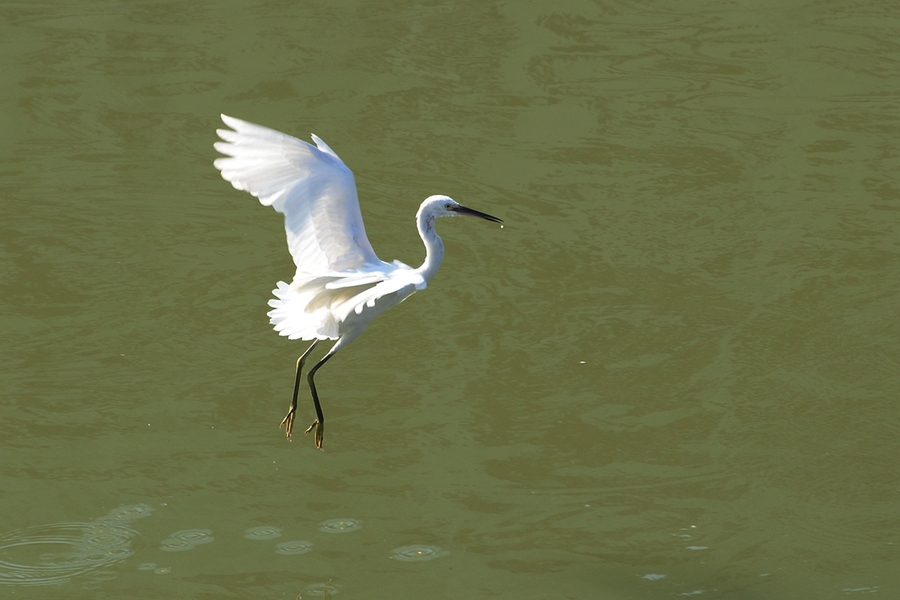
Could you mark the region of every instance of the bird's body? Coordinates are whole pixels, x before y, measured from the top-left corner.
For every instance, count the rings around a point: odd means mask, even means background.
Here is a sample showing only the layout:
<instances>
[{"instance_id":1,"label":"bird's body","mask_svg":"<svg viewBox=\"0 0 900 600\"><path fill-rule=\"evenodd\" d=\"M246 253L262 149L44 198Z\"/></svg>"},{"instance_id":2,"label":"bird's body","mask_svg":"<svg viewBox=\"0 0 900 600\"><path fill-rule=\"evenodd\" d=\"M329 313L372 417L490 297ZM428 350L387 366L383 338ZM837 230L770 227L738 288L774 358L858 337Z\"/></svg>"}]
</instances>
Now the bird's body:
<instances>
[{"instance_id":1,"label":"bird's body","mask_svg":"<svg viewBox=\"0 0 900 600\"><path fill-rule=\"evenodd\" d=\"M315 146L280 132L222 115L222 119L231 129L216 130L222 140L214 147L228 158L218 158L214 164L236 189L246 191L284 215L288 246L297 268L292 283L278 282L268 315L277 333L292 339L314 340L298 361L291 410L282 422L290 439L303 363L320 339L337 340L327 354L309 372L308 379L318 418L307 431L315 430L316 446L321 448L324 422L313 378L316 371L339 350L358 337L375 317L425 287L437 271L444 256L443 244L434 229L435 219L442 216L470 215L501 223L498 218L463 207L447 196L431 196L422 203L416 216L417 229L426 247L426 259L418 269L396 261L388 263L378 258L366 236L352 172L322 140L312 134Z\"/></svg>"}]
</instances>

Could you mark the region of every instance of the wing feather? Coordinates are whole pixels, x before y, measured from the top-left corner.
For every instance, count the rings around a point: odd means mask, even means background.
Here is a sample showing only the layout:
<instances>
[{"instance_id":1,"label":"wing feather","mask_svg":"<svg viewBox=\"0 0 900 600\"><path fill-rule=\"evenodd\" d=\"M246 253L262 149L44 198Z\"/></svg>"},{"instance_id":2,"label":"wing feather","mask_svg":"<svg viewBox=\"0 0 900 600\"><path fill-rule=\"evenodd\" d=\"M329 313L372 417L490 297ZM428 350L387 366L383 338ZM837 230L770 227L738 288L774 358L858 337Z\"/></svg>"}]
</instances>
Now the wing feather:
<instances>
[{"instance_id":1,"label":"wing feather","mask_svg":"<svg viewBox=\"0 0 900 600\"><path fill-rule=\"evenodd\" d=\"M332 149L317 136L311 135L316 146L280 132L223 115L221 120L232 129L216 130L222 141L215 143L215 149L228 157L216 159L214 165L236 189L248 192L258 198L263 205L270 206L284 215L288 246L297 270L295 280L310 279L319 275L363 269L368 265L382 265L366 236L361 214L353 174Z\"/></svg>"},{"instance_id":2,"label":"wing feather","mask_svg":"<svg viewBox=\"0 0 900 600\"><path fill-rule=\"evenodd\" d=\"M403 301L410 295L426 287L427 283L419 272L405 265L395 266L393 271L376 276L365 272L340 276L324 276L302 282L296 281L291 285L279 281L274 292L276 298L268 302L273 309L268 314L275 330L291 339L336 339L342 333L342 328L348 321L355 320L360 327L351 329L356 336L375 315Z\"/></svg>"}]
</instances>

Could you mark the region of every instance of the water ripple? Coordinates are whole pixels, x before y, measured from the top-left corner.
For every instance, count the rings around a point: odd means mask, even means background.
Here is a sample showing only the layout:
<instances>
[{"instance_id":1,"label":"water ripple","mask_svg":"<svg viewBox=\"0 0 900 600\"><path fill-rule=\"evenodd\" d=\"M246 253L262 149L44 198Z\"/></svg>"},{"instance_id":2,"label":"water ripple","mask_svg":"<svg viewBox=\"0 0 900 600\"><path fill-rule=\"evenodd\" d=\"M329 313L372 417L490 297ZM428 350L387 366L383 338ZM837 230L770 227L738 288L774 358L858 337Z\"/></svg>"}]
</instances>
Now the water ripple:
<instances>
[{"instance_id":1,"label":"water ripple","mask_svg":"<svg viewBox=\"0 0 900 600\"><path fill-rule=\"evenodd\" d=\"M362 527L362 521L357 519L347 518L328 519L320 524L319 530L328 533L344 533L357 530Z\"/></svg>"},{"instance_id":2,"label":"water ripple","mask_svg":"<svg viewBox=\"0 0 900 600\"><path fill-rule=\"evenodd\" d=\"M181 540L171 539L166 539L161 542L160 549L164 551L171 552L187 551L192 549L194 545Z\"/></svg>"},{"instance_id":3,"label":"water ripple","mask_svg":"<svg viewBox=\"0 0 900 600\"><path fill-rule=\"evenodd\" d=\"M340 586L330 583L328 584L315 584L309 585L306 589L307 593L312 596L318 596L327 598L336 595L340 592Z\"/></svg>"},{"instance_id":4,"label":"water ripple","mask_svg":"<svg viewBox=\"0 0 900 600\"><path fill-rule=\"evenodd\" d=\"M245 538L253 540L267 540L281 537L282 533L282 529L274 526L259 526L247 529L244 533Z\"/></svg>"},{"instance_id":5,"label":"water ripple","mask_svg":"<svg viewBox=\"0 0 900 600\"><path fill-rule=\"evenodd\" d=\"M280 554L291 555L303 554L309 552L312 548L312 543L308 541L300 540L288 541L276 544L276 552Z\"/></svg>"},{"instance_id":6,"label":"water ripple","mask_svg":"<svg viewBox=\"0 0 900 600\"><path fill-rule=\"evenodd\" d=\"M98 581L115 576L114 572L105 569L133 555L131 540L138 533L124 524L148 516L153 510L147 504L120 507L91 522L66 522L32 527L0 534L0 585L44 585L64 583L75 577L92 574Z\"/></svg>"},{"instance_id":7,"label":"water ripple","mask_svg":"<svg viewBox=\"0 0 900 600\"><path fill-rule=\"evenodd\" d=\"M109 513L103 517L96 520L100 521L125 522L130 522L147 516L155 510L147 504L137 504L139 505L125 506L114 509Z\"/></svg>"},{"instance_id":8,"label":"water ripple","mask_svg":"<svg viewBox=\"0 0 900 600\"><path fill-rule=\"evenodd\" d=\"M156 563L150 562L138 565L138 570L152 571L156 574L166 574L171 572L171 567L159 567Z\"/></svg>"},{"instance_id":9,"label":"water ripple","mask_svg":"<svg viewBox=\"0 0 900 600\"><path fill-rule=\"evenodd\" d=\"M186 529L171 533L169 539L173 539L187 542L194 545L205 544L214 541L214 538L211 531L206 529Z\"/></svg>"},{"instance_id":10,"label":"water ripple","mask_svg":"<svg viewBox=\"0 0 900 600\"><path fill-rule=\"evenodd\" d=\"M435 559L449 554L449 551L446 551L437 546L421 545L416 544L397 548L392 551L391 558L400 561L426 561Z\"/></svg>"},{"instance_id":11,"label":"water ripple","mask_svg":"<svg viewBox=\"0 0 900 600\"><path fill-rule=\"evenodd\" d=\"M172 552L186 551L191 549L197 545L210 543L214 541L212 531L205 529L185 529L173 533L166 539L161 542L160 550Z\"/></svg>"}]
</instances>

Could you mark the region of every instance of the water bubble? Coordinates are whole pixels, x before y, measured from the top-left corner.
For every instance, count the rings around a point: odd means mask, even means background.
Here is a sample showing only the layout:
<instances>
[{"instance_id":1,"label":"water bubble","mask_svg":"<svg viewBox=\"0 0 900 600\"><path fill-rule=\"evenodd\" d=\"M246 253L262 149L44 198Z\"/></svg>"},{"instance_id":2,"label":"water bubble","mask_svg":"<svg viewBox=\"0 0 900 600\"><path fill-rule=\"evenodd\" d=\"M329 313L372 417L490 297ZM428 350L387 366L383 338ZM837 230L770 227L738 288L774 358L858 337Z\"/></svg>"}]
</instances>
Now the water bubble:
<instances>
[{"instance_id":1,"label":"water bubble","mask_svg":"<svg viewBox=\"0 0 900 600\"><path fill-rule=\"evenodd\" d=\"M155 569L154 570L154 574L167 574L171 572L171 568L169 567L159 567Z\"/></svg>"},{"instance_id":2,"label":"water bubble","mask_svg":"<svg viewBox=\"0 0 900 600\"><path fill-rule=\"evenodd\" d=\"M253 540L267 540L281 537L282 533L282 529L274 526L259 526L247 529L244 533L245 538Z\"/></svg>"},{"instance_id":3,"label":"water bubble","mask_svg":"<svg viewBox=\"0 0 900 600\"><path fill-rule=\"evenodd\" d=\"M426 561L435 559L449 554L449 551L446 551L437 546L421 545L410 545L394 549L390 558L401 561Z\"/></svg>"},{"instance_id":4,"label":"water bubble","mask_svg":"<svg viewBox=\"0 0 900 600\"><path fill-rule=\"evenodd\" d=\"M344 533L354 531L360 529L362 526L362 521L357 519L347 518L328 519L320 524L319 530L328 533Z\"/></svg>"},{"instance_id":5,"label":"water bubble","mask_svg":"<svg viewBox=\"0 0 900 600\"><path fill-rule=\"evenodd\" d=\"M295 555L307 553L312 549L312 543L308 541L298 540L294 541L287 541L276 544L276 553L287 555Z\"/></svg>"}]
</instances>

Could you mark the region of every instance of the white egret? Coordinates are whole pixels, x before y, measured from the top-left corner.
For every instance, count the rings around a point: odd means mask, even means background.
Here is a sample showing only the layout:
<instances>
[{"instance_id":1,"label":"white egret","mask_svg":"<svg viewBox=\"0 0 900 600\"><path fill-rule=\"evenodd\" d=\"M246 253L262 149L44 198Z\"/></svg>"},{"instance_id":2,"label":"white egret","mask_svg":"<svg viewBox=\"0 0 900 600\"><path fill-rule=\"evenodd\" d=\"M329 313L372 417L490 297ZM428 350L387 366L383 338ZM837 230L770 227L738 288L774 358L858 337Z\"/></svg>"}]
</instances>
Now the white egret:
<instances>
[{"instance_id":1,"label":"white egret","mask_svg":"<svg viewBox=\"0 0 900 600\"><path fill-rule=\"evenodd\" d=\"M360 335L373 318L426 286L438 270L444 255L444 247L433 226L437 217L465 215L502 223L501 219L460 205L448 196L433 195L423 201L416 215L416 226L426 248L425 262L419 267L413 268L398 261L387 263L377 257L365 234L353 174L332 149L314 134L315 146L283 133L221 114L222 121L231 128L216 130L222 140L214 144L215 149L228 157L213 161L223 178L239 190L246 191L284 215L288 246L297 270L290 285L278 281L268 314L276 332L291 339L314 340L297 361L293 394L289 411L281 423L289 440L296 410L302 369L307 358L322 339L337 340L324 357L309 370L307 378L317 417L306 432L314 431L316 448L322 448L324 420L313 376L330 358Z\"/></svg>"}]
</instances>

